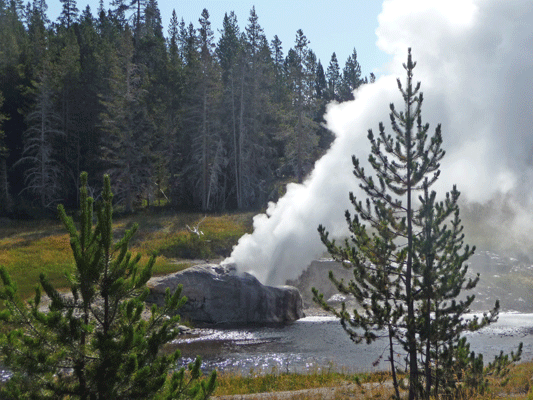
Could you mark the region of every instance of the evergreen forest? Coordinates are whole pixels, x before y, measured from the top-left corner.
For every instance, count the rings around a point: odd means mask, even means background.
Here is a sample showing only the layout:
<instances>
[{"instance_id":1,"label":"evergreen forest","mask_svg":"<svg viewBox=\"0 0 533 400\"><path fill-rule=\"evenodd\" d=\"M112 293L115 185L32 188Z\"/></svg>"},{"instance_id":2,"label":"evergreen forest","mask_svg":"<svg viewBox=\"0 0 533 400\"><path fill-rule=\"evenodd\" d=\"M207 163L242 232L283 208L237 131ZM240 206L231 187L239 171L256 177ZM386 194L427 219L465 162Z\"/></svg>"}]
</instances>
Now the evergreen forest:
<instances>
[{"instance_id":1,"label":"evergreen forest","mask_svg":"<svg viewBox=\"0 0 533 400\"><path fill-rule=\"evenodd\" d=\"M107 9L102 0L97 10L78 10L76 0L61 0L62 11L56 22L48 19L46 0L34 0L25 4L20 0L0 0L0 215L18 218L30 218L54 213L58 202L71 209L77 206L80 173L85 170L93 180L88 182L89 195L100 193L103 173L110 175L117 205L128 213L141 205L166 204L177 210L223 211L259 208L280 195L287 181L302 182L314 163L329 147L334 136L322 125L327 102L353 100L353 90L374 80L374 76L363 77L355 48L342 69L334 52L325 68L312 50L304 33L298 29L294 43L282 44L277 36L268 40L253 7L244 22L228 11L222 21L211 22L208 10L204 9L195 24L185 22L175 10L171 16L161 16L156 0L112 0Z\"/></svg>"}]
</instances>

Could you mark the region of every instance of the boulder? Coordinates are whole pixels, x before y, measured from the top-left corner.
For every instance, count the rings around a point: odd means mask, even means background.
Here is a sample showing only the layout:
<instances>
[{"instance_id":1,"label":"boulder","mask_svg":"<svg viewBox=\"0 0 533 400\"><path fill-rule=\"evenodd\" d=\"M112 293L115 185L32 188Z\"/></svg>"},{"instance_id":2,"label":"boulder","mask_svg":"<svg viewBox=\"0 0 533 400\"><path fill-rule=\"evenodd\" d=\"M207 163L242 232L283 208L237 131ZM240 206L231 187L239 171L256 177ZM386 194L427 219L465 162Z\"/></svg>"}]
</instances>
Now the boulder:
<instances>
[{"instance_id":1,"label":"boulder","mask_svg":"<svg viewBox=\"0 0 533 400\"><path fill-rule=\"evenodd\" d=\"M151 278L148 284L151 292L147 301L163 306L165 293L167 287L173 293L180 283L183 287L182 295L186 296L188 300L183 308L178 312L183 316L195 322L215 324L255 324L284 323L294 321L304 316L302 299L298 289L290 286L273 287L263 285L253 276L247 273L237 273L234 264L205 264L191 267L179 272L164 276Z\"/></svg>"}]
</instances>

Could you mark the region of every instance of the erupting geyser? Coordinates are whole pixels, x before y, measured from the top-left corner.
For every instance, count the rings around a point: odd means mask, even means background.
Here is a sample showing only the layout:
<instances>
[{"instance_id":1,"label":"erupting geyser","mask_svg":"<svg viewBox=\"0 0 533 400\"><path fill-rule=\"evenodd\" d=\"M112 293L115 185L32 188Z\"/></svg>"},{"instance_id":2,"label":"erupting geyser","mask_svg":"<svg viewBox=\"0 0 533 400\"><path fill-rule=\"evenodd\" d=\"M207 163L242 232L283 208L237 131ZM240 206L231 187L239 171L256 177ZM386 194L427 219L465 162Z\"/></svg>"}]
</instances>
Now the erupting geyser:
<instances>
[{"instance_id":1,"label":"erupting geyser","mask_svg":"<svg viewBox=\"0 0 533 400\"><path fill-rule=\"evenodd\" d=\"M346 229L344 210L349 208L348 191L358 191L358 184L352 174L351 154L355 155L365 163L369 150L366 135L368 129L376 130L380 121L384 122L387 130L392 133L388 121L389 103L403 104L397 89L396 78L405 76L402 66L409 46L417 63L414 80L421 81L424 94L423 120L431 124L430 130L441 122L446 155L443 160L441 177L433 188L442 196L456 183L466 201L484 203L497 198L504 199L513 209L507 216L505 229L507 238L513 240L514 233L527 234L533 225L533 83L533 3L519 0L453 0L439 1L417 0L384 0L377 31L379 48L394 56L389 75L380 77L374 84L364 85L355 95L355 101L339 104L330 104L326 116L327 126L337 136L328 153L316 163L314 170L303 184L290 184L284 197L275 204L270 204L266 213L254 217L254 232L241 238L231 257L240 269L251 272L266 284L283 284L289 278L296 278L310 261L325 252L316 229L320 223L333 235L342 235Z\"/></svg>"}]
</instances>

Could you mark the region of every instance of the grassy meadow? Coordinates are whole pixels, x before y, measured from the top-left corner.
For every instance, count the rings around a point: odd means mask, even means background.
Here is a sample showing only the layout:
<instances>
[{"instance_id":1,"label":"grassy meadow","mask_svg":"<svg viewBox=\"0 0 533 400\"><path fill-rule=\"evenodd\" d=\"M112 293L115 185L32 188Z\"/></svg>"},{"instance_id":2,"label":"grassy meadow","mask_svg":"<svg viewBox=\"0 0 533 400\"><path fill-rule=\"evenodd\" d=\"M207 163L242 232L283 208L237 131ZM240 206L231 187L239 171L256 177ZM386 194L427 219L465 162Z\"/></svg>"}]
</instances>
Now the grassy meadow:
<instances>
[{"instance_id":1,"label":"grassy meadow","mask_svg":"<svg viewBox=\"0 0 533 400\"><path fill-rule=\"evenodd\" d=\"M168 211L156 211L144 210L132 215L114 218L114 234L116 239L120 238L126 230L138 223L138 230L131 242L130 250L134 253L141 253L144 263L154 251L158 254L153 275L172 273L187 267L195 259L217 259L228 256L232 248L243 234L251 230L253 213L210 215L195 213L176 213ZM55 221L46 220L34 221L19 221L3 220L0 226L0 265L4 265L19 288L20 295L24 298L31 297L40 274L45 272L56 287L65 287L67 283L63 272L74 270L74 259L71 252L69 236L59 219ZM198 224L201 235L193 233L186 227L196 228Z\"/></svg>"}]
</instances>

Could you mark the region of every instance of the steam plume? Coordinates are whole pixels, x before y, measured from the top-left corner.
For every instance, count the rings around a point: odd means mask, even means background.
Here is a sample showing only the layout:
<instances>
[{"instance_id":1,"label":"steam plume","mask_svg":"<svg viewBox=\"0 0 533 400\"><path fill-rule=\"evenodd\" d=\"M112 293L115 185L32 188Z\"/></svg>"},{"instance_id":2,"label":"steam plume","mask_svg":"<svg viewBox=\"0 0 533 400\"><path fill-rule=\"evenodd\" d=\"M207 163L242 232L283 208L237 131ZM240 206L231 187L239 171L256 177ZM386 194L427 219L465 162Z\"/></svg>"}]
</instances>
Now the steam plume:
<instances>
[{"instance_id":1,"label":"steam plume","mask_svg":"<svg viewBox=\"0 0 533 400\"><path fill-rule=\"evenodd\" d=\"M446 153L443 160L441 177L433 188L442 195L455 184L469 203L500 205L503 201L511 210L505 218L499 218L497 206L492 215L512 239L513 228L524 234L532 227L533 175L533 3L519 0L451 0L439 1L417 0L386 0L379 18L377 46L394 57L389 74L357 91L354 101L341 104L330 104L326 116L327 126L337 136L329 152L317 162L313 171L303 184L290 184L284 197L275 204L270 204L266 213L254 217L254 233L242 237L231 256L240 270L253 272L263 283L283 284L287 278L296 278L311 260L322 255L325 250L319 239L317 228L322 223L333 236L345 233L344 210L349 209L348 191L358 192L358 184L352 173L351 155L355 154L364 163L369 151L366 135L369 128L377 132L378 123L382 120L390 133L388 106L393 101L399 110L403 103L397 89L396 78L404 79L405 74L401 64L406 61L407 48L411 46L416 61L415 80L421 82L425 100L422 110L424 122L429 122L432 130L441 122Z\"/></svg>"}]
</instances>

